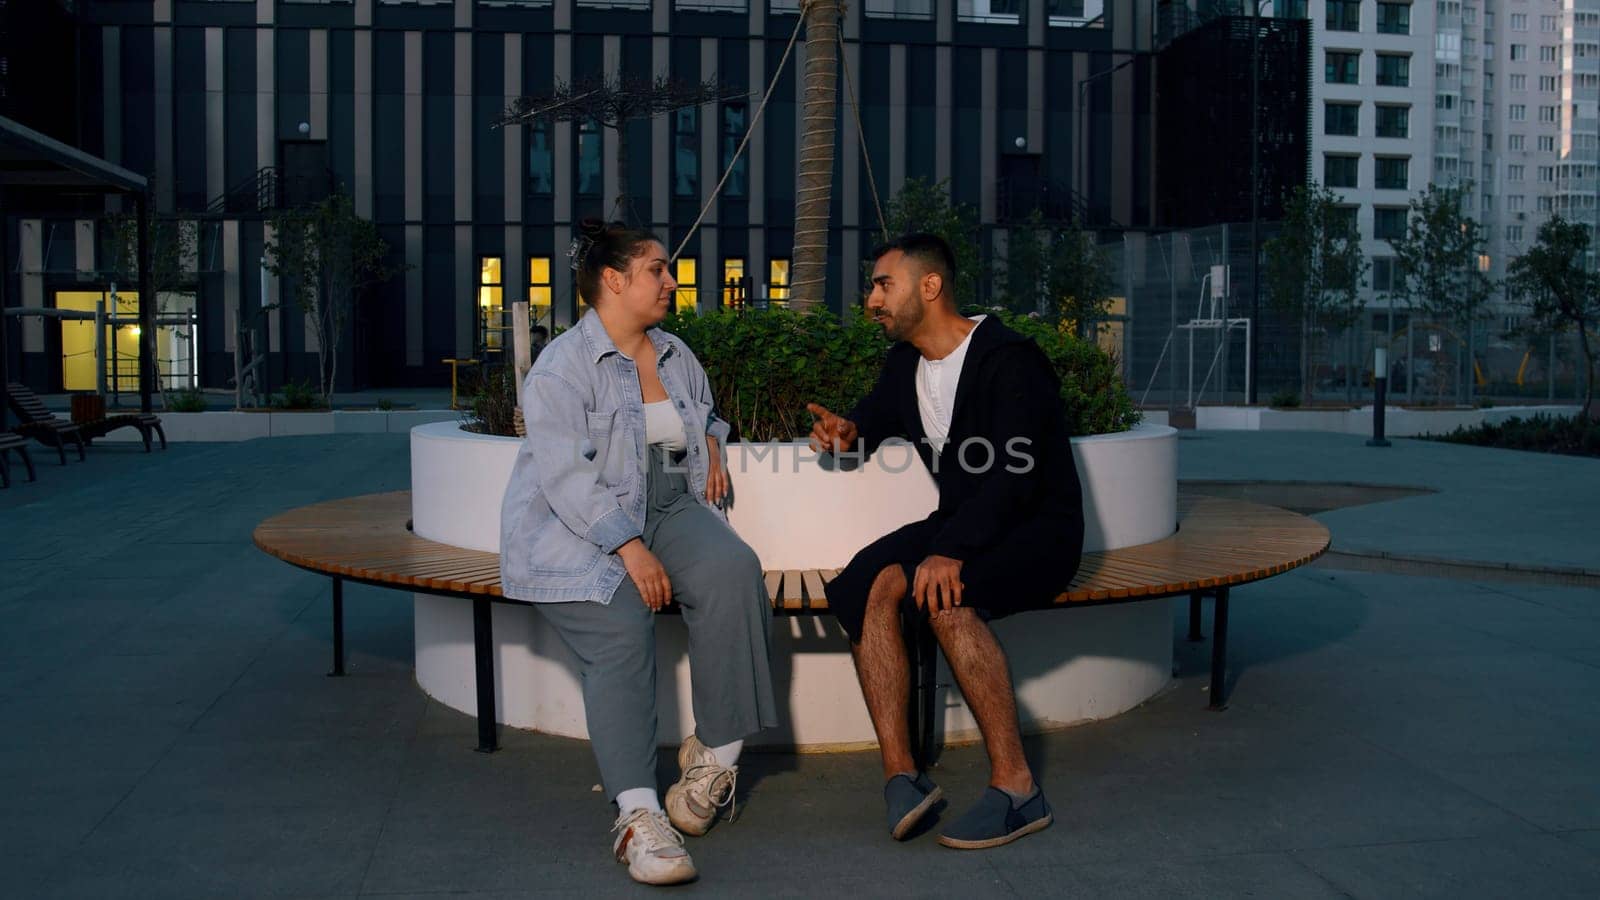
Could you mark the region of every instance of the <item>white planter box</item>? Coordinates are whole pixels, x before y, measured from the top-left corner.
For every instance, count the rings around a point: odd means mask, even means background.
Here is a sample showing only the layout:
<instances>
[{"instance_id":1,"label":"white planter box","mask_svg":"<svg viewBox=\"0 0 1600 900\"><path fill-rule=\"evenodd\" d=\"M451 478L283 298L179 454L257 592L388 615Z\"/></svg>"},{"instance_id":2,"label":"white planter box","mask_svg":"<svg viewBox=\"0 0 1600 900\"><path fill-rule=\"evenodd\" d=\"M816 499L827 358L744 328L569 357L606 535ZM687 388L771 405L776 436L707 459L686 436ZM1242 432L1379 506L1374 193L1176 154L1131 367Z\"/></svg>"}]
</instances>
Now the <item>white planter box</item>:
<instances>
[{"instance_id":1,"label":"white planter box","mask_svg":"<svg viewBox=\"0 0 1600 900\"><path fill-rule=\"evenodd\" d=\"M735 497L729 520L769 568L840 568L866 543L933 510L937 497L931 477L919 461L891 447L854 473L821 470L800 443L729 447ZM1170 682L1172 642L1171 606L1161 601L1061 612L1044 611L1017 615L995 623L1014 669L1023 727L1037 731L1117 714L1147 699ZM423 538L498 553L500 505L520 441L464 432L454 423L437 423L412 430L413 528ZM1165 426L1143 425L1129 433L1074 439L1074 453L1084 487L1087 549L1129 546L1170 536L1176 525L1176 431ZM874 743L843 635L830 616L778 617L774 623L774 660L785 724L750 741L814 749L865 747ZM503 724L586 738L577 663L536 612L525 606L494 606L497 709ZM416 594L414 617L418 682L429 695L462 712L475 712L470 606L461 600ZM658 618L658 701L661 740L674 744L692 729L685 630L679 617ZM976 739L976 727L958 692L941 687L938 704L941 730L947 742ZM942 669L940 685L954 683Z\"/></svg>"}]
</instances>

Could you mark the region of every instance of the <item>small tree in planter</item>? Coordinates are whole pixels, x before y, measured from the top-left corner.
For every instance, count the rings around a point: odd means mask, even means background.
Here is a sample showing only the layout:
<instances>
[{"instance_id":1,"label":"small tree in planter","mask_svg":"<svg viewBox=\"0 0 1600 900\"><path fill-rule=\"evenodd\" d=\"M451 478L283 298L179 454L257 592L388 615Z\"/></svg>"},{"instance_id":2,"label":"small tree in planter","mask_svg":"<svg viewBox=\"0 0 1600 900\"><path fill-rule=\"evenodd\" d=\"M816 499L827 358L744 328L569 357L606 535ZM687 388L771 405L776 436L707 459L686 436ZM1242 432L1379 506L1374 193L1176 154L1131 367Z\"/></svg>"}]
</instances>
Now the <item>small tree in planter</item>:
<instances>
[{"instance_id":1,"label":"small tree in planter","mask_svg":"<svg viewBox=\"0 0 1600 900\"><path fill-rule=\"evenodd\" d=\"M266 245L267 270L284 280L297 306L307 315L318 342L318 388L329 407L337 373L339 345L353 314L357 295L369 286L385 281L397 271L386 263L389 249L372 222L357 215L349 196L340 191L315 204L276 213L269 221L273 232Z\"/></svg>"},{"instance_id":2,"label":"small tree in planter","mask_svg":"<svg viewBox=\"0 0 1600 900\"><path fill-rule=\"evenodd\" d=\"M1113 287L1109 263L1094 241L1093 234L1085 230L1076 219L1060 230L1048 228L1036 209L1023 225L1010 229L1007 245L1005 279L1007 308L1018 313L1036 313L1053 321L1066 323L1077 337L1087 339L1097 322L1104 320L1109 309Z\"/></svg>"},{"instance_id":3,"label":"small tree in planter","mask_svg":"<svg viewBox=\"0 0 1600 900\"><path fill-rule=\"evenodd\" d=\"M922 231L939 236L950 245L957 264L955 295L958 303L976 303L985 301L979 290L988 280L988 274L981 248L975 236L978 232L978 216L972 207L951 201L948 181L933 183L910 177L885 208L885 227L890 236Z\"/></svg>"},{"instance_id":4,"label":"small tree in planter","mask_svg":"<svg viewBox=\"0 0 1600 900\"><path fill-rule=\"evenodd\" d=\"M1337 195L1319 184L1297 187L1286 204L1285 217L1280 234L1265 244L1266 266L1265 279L1272 302L1299 320L1301 329L1301 391L1304 402L1309 405L1314 387L1314 341L1319 328L1346 328L1359 319L1364 305L1359 293L1368 264L1361 249L1359 232L1347 210L1339 206Z\"/></svg>"},{"instance_id":5,"label":"small tree in planter","mask_svg":"<svg viewBox=\"0 0 1600 900\"><path fill-rule=\"evenodd\" d=\"M1534 245L1508 266L1508 285L1528 310L1531 330L1544 333L1558 333L1576 329L1584 366L1586 390L1582 410L1590 419L1600 419L1600 411L1595 408L1595 354L1588 332L1600 319L1600 276L1591 267L1589 261L1590 240L1587 226L1556 216L1543 223L1538 230Z\"/></svg>"}]
</instances>

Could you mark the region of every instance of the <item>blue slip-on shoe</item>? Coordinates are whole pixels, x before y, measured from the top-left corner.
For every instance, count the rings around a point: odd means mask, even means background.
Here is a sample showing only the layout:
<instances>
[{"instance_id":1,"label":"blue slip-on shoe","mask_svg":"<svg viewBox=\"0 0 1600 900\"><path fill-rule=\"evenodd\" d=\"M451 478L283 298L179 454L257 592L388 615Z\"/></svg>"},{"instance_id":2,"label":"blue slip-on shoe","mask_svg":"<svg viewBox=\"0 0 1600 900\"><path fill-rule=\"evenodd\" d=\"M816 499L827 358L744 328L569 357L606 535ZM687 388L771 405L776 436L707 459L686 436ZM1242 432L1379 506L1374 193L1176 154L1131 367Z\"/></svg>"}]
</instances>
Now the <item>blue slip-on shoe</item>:
<instances>
[{"instance_id":1,"label":"blue slip-on shoe","mask_svg":"<svg viewBox=\"0 0 1600 900\"><path fill-rule=\"evenodd\" d=\"M924 774L919 773L913 778L904 774L896 775L885 784L884 793L887 810L887 818L893 840L904 840L923 817L942 796L942 790Z\"/></svg>"},{"instance_id":2,"label":"blue slip-on shoe","mask_svg":"<svg viewBox=\"0 0 1600 900\"><path fill-rule=\"evenodd\" d=\"M1019 804L1014 804L1011 795L997 788L989 787L971 809L946 829L938 840L944 846L960 849L983 849L999 846L1048 827L1053 821L1052 811L1037 785L1034 792Z\"/></svg>"}]
</instances>

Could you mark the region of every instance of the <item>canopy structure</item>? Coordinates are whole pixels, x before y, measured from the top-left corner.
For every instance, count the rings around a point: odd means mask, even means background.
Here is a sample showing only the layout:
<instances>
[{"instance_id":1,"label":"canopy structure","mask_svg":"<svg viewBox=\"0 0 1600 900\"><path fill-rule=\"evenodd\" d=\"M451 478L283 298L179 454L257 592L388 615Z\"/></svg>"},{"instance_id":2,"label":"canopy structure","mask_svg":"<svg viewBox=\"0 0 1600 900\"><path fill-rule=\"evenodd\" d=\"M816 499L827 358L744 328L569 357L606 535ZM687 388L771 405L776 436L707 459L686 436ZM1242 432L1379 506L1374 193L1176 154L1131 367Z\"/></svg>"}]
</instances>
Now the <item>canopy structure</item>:
<instances>
[{"instance_id":1,"label":"canopy structure","mask_svg":"<svg viewBox=\"0 0 1600 900\"><path fill-rule=\"evenodd\" d=\"M131 195L135 201L138 225L138 282L141 299L149 296L149 184L146 178L27 127L11 119L0 117L0 222L4 222L8 199L21 191L33 195L102 193ZM9 228L0 237L0 431L6 427L9 399L6 384L10 380L6 308L10 283ZM155 303L140 302L141 333L139 375L141 410L151 411L151 394L155 377Z\"/></svg>"}]
</instances>

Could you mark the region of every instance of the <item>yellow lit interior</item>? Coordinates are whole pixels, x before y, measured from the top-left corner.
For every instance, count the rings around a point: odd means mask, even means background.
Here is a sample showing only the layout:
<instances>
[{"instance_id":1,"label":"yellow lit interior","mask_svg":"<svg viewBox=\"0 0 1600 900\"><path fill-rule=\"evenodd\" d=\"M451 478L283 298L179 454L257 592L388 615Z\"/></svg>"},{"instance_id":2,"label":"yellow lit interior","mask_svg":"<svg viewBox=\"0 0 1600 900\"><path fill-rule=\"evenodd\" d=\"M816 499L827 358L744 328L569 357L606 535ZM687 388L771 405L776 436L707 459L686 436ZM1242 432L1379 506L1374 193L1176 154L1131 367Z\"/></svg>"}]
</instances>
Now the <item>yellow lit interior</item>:
<instances>
[{"instance_id":1,"label":"yellow lit interior","mask_svg":"<svg viewBox=\"0 0 1600 900\"><path fill-rule=\"evenodd\" d=\"M550 317L552 302L551 275L551 257L534 256L529 258L530 285L529 289L530 311L530 323L536 325L544 325L547 329L551 327Z\"/></svg>"},{"instance_id":2,"label":"yellow lit interior","mask_svg":"<svg viewBox=\"0 0 1600 900\"><path fill-rule=\"evenodd\" d=\"M676 262L674 277L679 286L676 292L676 303L679 309L686 308L693 309L697 307L698 299L698 289L697 259L690 257L680 257Z\"/></svg>"},{"instance_id":3,"label":"yellow lit interior","mask_svg":"<svg viewBox=\"0 0 1600 900\"><path fill-rule=\"evenodd\" d=\"M790 259L772 259L769 263L769 299L775 301L786 302L790 297L789 285L790 281Z\"/></svg>"},{"instance_id":4,"label":"yellow lit interior","mask_svg":"<svg viewBox=\"0 0 1600 900\"><path fill-rule=\"evenodd\" d=\"M61 320L63 388L68 391L94 391L98 389L95 367L95 338L93 321ZM124 324L120 327L106 326L106 342L108 386L114 372L118 376L124 390L136 384L138 376L139 332L136 325ZM138 294L118 291L114 310L108 292L94 291L61 291L56 294L56 308L94 312L103 297L106 302L106 313L126 320L136 318L139 311ZM158 341L166 337L169 328L160 328L158 332Z\"/></svg>"},{"instance_id":5,"label":"yellow lit interior","mask_svg":"<svg viewBox=\"0 0 1600 900\"><path fill-rule=\"evenodd\" d=\"M729 282L738 282L745 276L745 266L743 258L728 258L724 260L723 283L723 302L724 306L732 305L737 294L737 288L729 286Z\"/></svg>"},{"instance_id":6,"label":"yellow lit interior","mask_svg":"<svg viewBox=\"0 0 1600 900\"><path fill-rule=\"evenodd\" d=\"M480 286L478 290L478 298L486 348L490 350L502 349L504 341L502 262L500 257L483 257L480 266Z\"/></svg>"}]
</instances>

